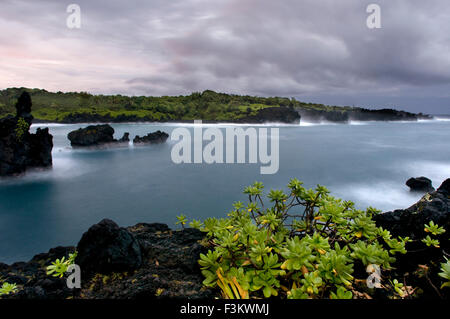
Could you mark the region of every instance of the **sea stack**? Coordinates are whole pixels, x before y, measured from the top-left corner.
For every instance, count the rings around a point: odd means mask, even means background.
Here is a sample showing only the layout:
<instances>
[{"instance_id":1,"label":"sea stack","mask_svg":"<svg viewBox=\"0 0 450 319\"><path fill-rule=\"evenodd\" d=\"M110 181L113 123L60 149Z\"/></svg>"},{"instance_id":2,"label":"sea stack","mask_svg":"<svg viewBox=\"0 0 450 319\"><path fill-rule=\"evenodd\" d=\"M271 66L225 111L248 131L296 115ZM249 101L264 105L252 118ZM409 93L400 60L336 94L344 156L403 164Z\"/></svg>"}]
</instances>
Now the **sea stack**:
<instances>
[{"instance_id":1,"label":"sea stack","mask_svg":"<svg viewBox=\"0 0 450 319\"><path fill-rule=\"evenodd\" d=\"M29 168L49 167L52 166L52 157L51 153L53 146L53 136L49 133L48 128L42 129L38 128L35 134L31 134L29 131L33 118L31 114L32 101L28 92L23 92L18 99L16 106L16 117L11 116L0 120L0 176L16 175L24 172Z\"/></svg>"}]
</instances>

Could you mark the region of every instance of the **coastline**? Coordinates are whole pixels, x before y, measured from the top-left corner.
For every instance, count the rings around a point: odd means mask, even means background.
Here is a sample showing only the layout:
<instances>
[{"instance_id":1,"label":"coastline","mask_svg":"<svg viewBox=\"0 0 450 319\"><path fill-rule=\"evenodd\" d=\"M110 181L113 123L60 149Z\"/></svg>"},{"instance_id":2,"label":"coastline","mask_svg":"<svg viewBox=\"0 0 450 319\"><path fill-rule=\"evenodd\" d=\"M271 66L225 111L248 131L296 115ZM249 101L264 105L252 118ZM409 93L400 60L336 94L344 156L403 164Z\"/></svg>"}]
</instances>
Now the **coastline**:
<instances>
[{"instance_id":1,"label":"coastline","mask_svg":"<svg viewBox=\"0 0 450 319\"><path fill-rule=\"evenodd\" d=\"M37 254L28 262L18 262L8 265L0 262L0 275L5 280L17 283L20 287L17 293L2 297L8 299L106 299L175 298L206 299L221 298L218 290L205 287L201 269L198 263L200 254L206 254L211 246L204 232L194 228L170 229L166 224L154 223L141 223L128 227L119 227L115 222L106 219L92 226L83 234L77 246L57 247L51 249L46 253ZM415 240L407 246L407 252L398 256L393 272L398 276L404 274L413 285L418 285L422 292L418 298L438 299L428 277L422 278L412 271L416 268L426 264L436 272L436 267L442 259L441 250L449 249L449 233L440 236L441 246L439 250L433 247L417 249L420 245L416 241L425 234L422 225L434 222L448 229L450 224L450 179L446 179L437 190L427 194L415 204L409 208L382 213L374 216L375 224L396 236L406 236ZM45 269L52 261L62 258L69 258L76 250L78 254L76 261L84 268L82 289L68 289L65 278L48 276ZM363 299L368 298L367 291L356 296ZM375 292L374 297L385 299L382 291L379 295ZM449 298L445 289L439 297Z\"/></svg>"}]
</instances>

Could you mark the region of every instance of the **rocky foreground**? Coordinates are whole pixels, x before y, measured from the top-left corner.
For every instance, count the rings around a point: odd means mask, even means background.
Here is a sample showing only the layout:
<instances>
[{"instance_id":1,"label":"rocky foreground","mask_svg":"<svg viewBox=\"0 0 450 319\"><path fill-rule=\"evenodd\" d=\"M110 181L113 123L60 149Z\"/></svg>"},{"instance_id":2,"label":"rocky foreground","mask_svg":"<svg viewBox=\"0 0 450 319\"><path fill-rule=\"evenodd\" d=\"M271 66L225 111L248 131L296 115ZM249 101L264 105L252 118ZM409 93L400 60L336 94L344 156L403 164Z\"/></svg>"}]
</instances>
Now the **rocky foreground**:
<instances>
[{"instance_id":1,"label":"rocky foreground","mask_svg":"<svg viewBox=\"0 0 450 319\"><path fill-rule=\"evenodd\" d=\"M213 298L218 296L217 292L202 286L203 279L198 264L199 253L206 253L204 234L195 229L188 229L173 231L167 225L140 223L132 227L122 228L110 220L105 219L93 226L84 234L76 247L56 247L45 253L37 255L29 262L20 262L10 265L0 264L0 276L5 281L16 284L21 288L16 294L3 297L17 299L53 299L80 298L84 299L109 298L131 299L168 297L172 298ZM419 202L407 209L384 213L376 216L376 222L394 235L408 236L413 239L423 238L425 234L423 224L432 221L450 230L450 179L447 179L437 190L424 196ZM436 279L439 265L444 255L450 251L449 231L440 236L441 248L416 249L414 242L407 247L408 253L399 257L395 271L397 278L402 278L412 287L420 287L424 298L449 298L440 294L432 284ZM66 257L76 249L78 251L77 264L82 268L82 288L71 290L67 288L65 279L52 277L46 274L46 267L57 258Z\"/></svg>"}]
</instances>

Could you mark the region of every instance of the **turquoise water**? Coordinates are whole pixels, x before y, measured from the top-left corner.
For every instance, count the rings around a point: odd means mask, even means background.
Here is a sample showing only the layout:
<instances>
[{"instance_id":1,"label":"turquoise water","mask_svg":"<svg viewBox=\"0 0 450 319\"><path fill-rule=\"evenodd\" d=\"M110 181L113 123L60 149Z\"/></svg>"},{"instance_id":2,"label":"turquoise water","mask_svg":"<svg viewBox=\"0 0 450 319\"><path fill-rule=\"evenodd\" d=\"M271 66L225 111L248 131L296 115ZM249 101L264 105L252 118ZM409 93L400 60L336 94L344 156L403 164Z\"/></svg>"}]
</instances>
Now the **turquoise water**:
<instances>
[{"instance_id":1,"label":"turquoise water","mask_svg":"<svg viewBox=\"0 0 450 319\"><path fill-rule=\"evenodd\" d=\"M284 188L291 177L296 177L305 182L305 186L312 187L319 183L328 187L334 195L355 201L358 207L373 206L383 210L404 208L414 203L421 196L410 193L404 183L409 177L425 175L432 179L435 187L450 175L450 120L413 122L355 123L350 125L330 124L279 125L280 135L280 168L276 175L260 175L260 164L184 164L176 165L171 160L170 151L175 142L168 140L166 144L143 147L132 147L103 150L72 150L66 137L69 131L87 125L48 125L54 137L53 161L53 170L30 172L25 177L0 180L0 262L10 263L15 261L28 260L34 255L59 245L76 245L82 234L88 227L104 218L112 219L122 226L128 226L140 222L162 222L174 227L175 216L183 213L190 218L205 218L211 216L224 216L232 207L232 202L247 199L242 193L243 188L255 181L263 181L267 188ZM130 132L131 139L137 134L141 136L159 129L169 133L177 127L185 126L192 130L192 125L174 124L150 124L114 124L115 138L120 138L124 132ZM223 129L227 125L218 125Z\"/></svg>"}]
</instances>

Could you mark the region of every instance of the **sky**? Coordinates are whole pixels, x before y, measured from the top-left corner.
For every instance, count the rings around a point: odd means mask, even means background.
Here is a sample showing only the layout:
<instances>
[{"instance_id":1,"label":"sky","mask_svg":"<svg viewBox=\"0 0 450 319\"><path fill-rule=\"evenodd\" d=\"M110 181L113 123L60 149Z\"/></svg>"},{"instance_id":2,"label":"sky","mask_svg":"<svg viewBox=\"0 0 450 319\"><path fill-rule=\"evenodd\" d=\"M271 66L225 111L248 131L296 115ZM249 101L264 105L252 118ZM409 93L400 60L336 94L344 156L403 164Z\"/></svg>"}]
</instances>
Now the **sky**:
<instances>
[{"instance_id":1,"label":"sky","mask_svg":"<svg viewBox=\"0 0 450 319\"><path fill-rule=\"evenodd\" d=\"M450 1L446 0L278 0L49 0L0 0L0 89L11 87L41 88L50 91L85 91L95 94L152 95L183 95L210 89L220 92L249 95L294 97L301 101L375 108L389 107L431 114L450 114ZM381 28L371 29L367 27L367 6L373 2L381 7ZM81 9L81 27L72 29L67 27L67 5L76 3Z\"/></svg>"}]
</instances>

